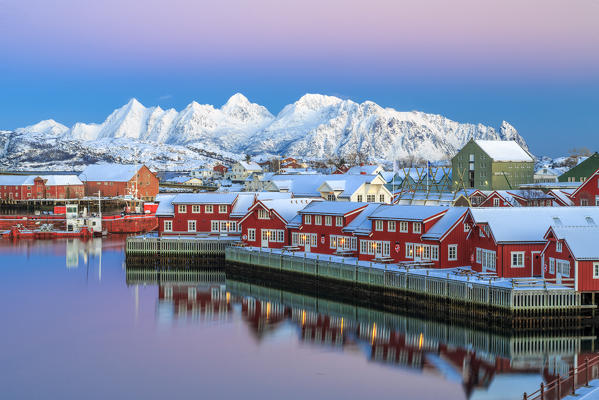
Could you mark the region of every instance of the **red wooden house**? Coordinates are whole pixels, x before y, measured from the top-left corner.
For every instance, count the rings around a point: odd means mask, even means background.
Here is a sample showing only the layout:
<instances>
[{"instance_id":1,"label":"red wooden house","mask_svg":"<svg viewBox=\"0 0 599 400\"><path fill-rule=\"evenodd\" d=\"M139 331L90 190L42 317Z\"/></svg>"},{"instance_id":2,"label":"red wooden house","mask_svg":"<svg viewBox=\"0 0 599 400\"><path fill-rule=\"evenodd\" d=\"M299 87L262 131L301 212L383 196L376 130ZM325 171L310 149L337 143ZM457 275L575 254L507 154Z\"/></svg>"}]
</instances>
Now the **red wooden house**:
<instances>
[{"instance_id":1,"label":"red wooden house","mask_svg":"<svg viewBox=\"0 0 599 400\"><path fill-rule=\"evenodd\" d=\"M435 268L451 268L470 265L467 251L468 247L467 238L471 228L470 225L465 223L467 209L460 207L452 207L429 229L421 236L421 244L417 244L414 251L416 255L420 255L420 260L431 262ZM435 252L438 247L439 256L437 260L432 258L433 248ZM427 259L422 258L427 255L432 255Z\"/></svg>"},{"instance_id":2,"label":"red wooden house","mask_svg":"<svg viewBox=\"0 0 599 400\"><path fill-rule=\"evenodd\" d=\"M373 260L381 260L397 262L404 261L439 261L439 247L424 245L421 239L422 234L428 232L437 221L447 212L448 208L439 206L428 206L380 205L367 219L368 229L355 233L360 236L359 243L359 259L368 261Z\"/></svg>"},{"instance_id":3,"label":"red wooden house","mask_svg":"<svg viewBox=\"0 0 599 400\"><path fill-rule=\"evenodd\" d=\"M96 164L94 165L89 165L79 176L85 187L85 194L88 196L95 196L100 192L102 196L108 197L127 196L131 196L142 200L153 201L158 193L159 189L159 181L155 174L150 171L145 165L138 164L132 165L110 164Z\"/></svg>"},{"instance_id":4,"label":"red wooden house","mask_svg":"<svg viewBox=\"0 0 599 400\"><path fill-rule=\"evenodd\" d=\"M585 226L554 226L549 229L545 236L547 243L542 253L545 278L554 279L559 283L565 280L573 280L575 289L580 292L599 291L599 249L597 245L599 237L599 227L595 224Z\"/></svg>"},{"instance_id":5,"label":"red wooden house","mask_svg":"<svg viewBox=\"0 0 599 400\"><path fill-rule=\"evenodd\" d=\"M542 275L542 261L541 254L546 244L545 234L550 226L587 225L589 218L594 221L599 221L599 209L594 209L575 207L516 207L512 208L470 208L464 222L471 227L467 240L468 246L467 255L474 270L478 271L495 273L501 277L530 277Z\"/></svg>"},{"instance_id":6,"label":"red wooden house","mask_svg":"<svg viewBox=\"0 0 599 400\"><path fill-rule=\"evenodd\" d=\"M333 254L337 252L340 243L351 251L357 251L357 238L342 230L350 223L367 207L368 203L325 201L321 202L312 202L302 210L298 214L287 226L291 236L291 245L300 247L303 251L324 254Z\"/></svg>"},{"instance_id":7,"label":"red wooden house","mask_svg":"<svg viewBox=\"0 0 599 400\"><path fill-rule=\"evenodd\" d=\"M84 185L76 175L45 175L41 177L44 179L45 193L45 198L50 199L65 199L80 198L84 197Z\"/></svg>"},{"instance_id":8,"label":"red wooden house","mask_svg":"<svg viewBox=\"0 0 599 400\"><path fill-rule=\"evenodd\" d=\"M249 209L247 213L239 222L242 227L242 238L243 242L250 246L270 248L281 248L289 243L289 236L287 232L287 225L297 214L301 210L307 206L312 200L303 198L299 199L288 198L288 199L262 200L258 200Z\"/></svg>"},{"instance_id":9,"label":"red wooden house","mask_svg":"<svg viewBox=\"0 0 599 400\"><path fill-rule=\"evenodd\" d=\"M492 192L479 206L482 207L516 207L520 206L527 207L553 206L554 197L539 190L534 190L497 190Z\"/></svg>"},{"instance_id":10,"label":"red wooden house","mask_svg":"<svg viewBox=\"0 0 599 400\"><path fill-rule=\"evenodd\" d=\"M195 235L199 233L218 235L239 235L238 218L231 218L230 215L238 197L237 193L185 193L177 195L160 196L160 202L156 214L159 220L159 235Z\"/></svg>"},{"instance_id":11,"label":"red wooden house","mask_svg":"<svg viewBox=\"0 0 599 400\"><path fill-rule=\"evenodd\" d=\"M39 199L43 199L45 195L45 188L44 179L38 176L16 175L0 175L0 198L4 200L16 200Z\"/></svg>"},{"instance_id":12,"label":"red wooden house","mask_svg":"<svg viewBox=\"0 0 599 400\"><path fill-rule=\"evenodd\" d=\"M574 205L579 206L599 206L599 168L586 180L571 194L568 196L573 200Z\"/></svg>"}]
</instances>

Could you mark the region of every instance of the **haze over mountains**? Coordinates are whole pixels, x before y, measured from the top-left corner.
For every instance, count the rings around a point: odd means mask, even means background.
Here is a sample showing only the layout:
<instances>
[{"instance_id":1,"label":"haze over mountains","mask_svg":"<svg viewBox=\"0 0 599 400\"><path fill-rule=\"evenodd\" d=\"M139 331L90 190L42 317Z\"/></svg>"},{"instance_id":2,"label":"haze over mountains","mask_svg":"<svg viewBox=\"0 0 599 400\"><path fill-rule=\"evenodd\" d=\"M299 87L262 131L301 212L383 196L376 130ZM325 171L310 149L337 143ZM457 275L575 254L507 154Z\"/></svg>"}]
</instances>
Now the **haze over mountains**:
<instances>
[{"instance_id":1,"label":"haze over mountains","mask_svg":"<svg viewBox=\"0 0 599 400\"><path fill-rule=\"evenodd\" d=\"M434 161L450 157L471 138L480 139L514 140L526 147L525 141L511 125L504 121L498 129L480 124L458 123L442 116L414 111L402 112L368 101L361 104L331 96L307 94L294 103L287 105L276 117L264 107L251 102L241 94L235 94L220 108L193 102L179 112L173 109L164 110L159 107L145 107L135 98L113 112L100 124L76 123L70 128L52 120L42 121L34 125L12 131L0 131L0 167L15 169L49 168L54 169L77 169L85 165L99 161L136 162L140 161L157 168L170 169L189 169L221 159L241 159L247 154L254 156L273 154L295 156L305 159L325 159L333 155L348 157L359 153L364 159L374 162L413 157Z\"/></svg>"}]
</instances>

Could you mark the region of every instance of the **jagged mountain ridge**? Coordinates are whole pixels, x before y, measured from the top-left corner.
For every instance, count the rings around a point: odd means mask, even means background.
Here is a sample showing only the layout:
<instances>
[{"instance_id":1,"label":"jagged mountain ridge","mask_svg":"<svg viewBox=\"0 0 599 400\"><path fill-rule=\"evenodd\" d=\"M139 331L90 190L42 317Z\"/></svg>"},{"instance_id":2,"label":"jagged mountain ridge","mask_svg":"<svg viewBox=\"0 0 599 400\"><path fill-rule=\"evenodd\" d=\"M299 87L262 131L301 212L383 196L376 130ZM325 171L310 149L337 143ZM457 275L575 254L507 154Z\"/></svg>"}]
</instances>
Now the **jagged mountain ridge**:
<instances>
[{"instance_id":1,"label":"jagged mountain ridge","mask_svg":"<svg viewBox=\"0 0 599 400\"><path fill-rule=\"evenodd\" d=\"M361 104L331 96L307 94L294 103L286 106L275 117L264 107L251 102L240 93L233 95L221 108L193 102L181 111L144 106L135 99L111 113L102 124L76 123L70 128L50 119L12 132L0 132L0 153L3 167L19 168L21 164L49 164L57 160L62 167L81 165L97 160L122 161L141 161L153 165L210 162L211 157L240 158L244 155L283 154L309 159L321 159L336 155L346 157L356 153L371 161L402 159L409 157L438 160L452 155L471 138L505 140L515 140L526 147L525 141L511 125L504 121L498 130L481 124L458 123L442 116L415 111L402 112L367 101ZM51 148L60 156L52 156Z\"/></svg>"}]
</instances>

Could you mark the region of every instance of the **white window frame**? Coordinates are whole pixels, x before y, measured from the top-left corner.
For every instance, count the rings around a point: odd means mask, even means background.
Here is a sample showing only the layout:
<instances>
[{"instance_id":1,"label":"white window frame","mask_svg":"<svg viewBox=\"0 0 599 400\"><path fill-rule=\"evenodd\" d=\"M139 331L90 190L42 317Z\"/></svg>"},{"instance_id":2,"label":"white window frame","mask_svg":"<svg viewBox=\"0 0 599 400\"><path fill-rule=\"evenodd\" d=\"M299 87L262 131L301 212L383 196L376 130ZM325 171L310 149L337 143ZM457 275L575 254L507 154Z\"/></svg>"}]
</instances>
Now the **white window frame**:
<instances>
[{"instance_id":1,"label":"white window frame","mask_svg":"<svg viewBox=\"0 0 599 400\"><path fill-rule=\"evenodd\" d=\"M201 212L200 210L201 206L199 205L192 205L192 213L197 214Z\"/></svg>"},{"instance_id":2,"label":"white window frame","mask_svg":"<svg viewBox=\"0 0 599 400\"><path fill-rule=\"evenodd\" d=\"M338 227L342 227L343 225L343 217L339 216L338 215L335 219L335 225Z\"/></svg>"},{"instance_id":3,"label":"white window frame","mask_svg":"<svg viewBox=\"0 0 599 400\"><path fill-rule=\"evenodd\" d=\"M197 232L197 224L196 220L188 220L187 223L187 231L190 232Z\"/></svg>"},{"instance_id":4,"label":"white window frame","mask_svg":"<svg viewBox=\"0 0 599 400\"><path fill-rule=\"evenodd\" d=\"M217 211L221 214L226 214L227 212L227 205L219 205L219 211Z\"/></svg>"},{"instance_id":5,"label":"white window frame","mask_svg":"<svg viewBox=\"0 0 599 400\"><path fill-rule=\"evenodd\" d=\"M470 224L468 223L464 223L464 232L469 232L470 230Z\"/></svg>"},{"instance_id":6,"label":"white window frame","mask_svg":"<svg viewBox=\"0 0 599 400\"><path fill-rule=\"evenodd\" d=\"M357 198L357 202L361 202L363 201L363 197L362 195L358 195Z\"/></svg>"},{"instance_id":7,"label":"white window frame","mask_svg":"<svg viewBox=\"0 0 599 400\"><path fill-rule=\"evenodd\" d=\"M383 241L382 244L382 253L383 257L390 257L390 242L388 241Z\"/></svg>"},{"instance_id":8,"label":"white window frame","mask_svg":"<svg viewBox=\"0 0 599 400\"><path fill-rule=\"evenodd\" d=\"M366 202L376 202L376 195L372 194L367 194L366 197Z\"/></svg>"},{"instance_id":9,"label":"white window frame","mask_svg":"<svg viewBox=\"0 0 599 400\"><path fill-rule=\"evenodd\" d=\"M285 241L285 231L283 230L277 230L276 232L277 242L282 243L286 242Z\"/></svg>"},{"instance_id":10,"label":"white window frame","mask_svg":"<svg viewBox=\"0 0 599 400\"><path fill-rule=\"evenodd\" d=\"M523 251L512 251L510 255L511 264L511 268L524 268L525 266L525 252ZM521 263L517 262L518 263L514 263L514 257L521 258ZM520 261L520 260L516 260L519 261Z\"/></svg>"},{"instance_id":11,"label":"white window frame","mask_svg":"<svg viewBox=\"0 0 599 400\"><path fill-rule=\"evenodd\" d=\"M310 246L314 248L318 246L318 235L315 233L313 233L309 235L310 237Z\"/></svg>"},{"instance_id":12,"label":"white window frame","mask_svg":"<svg viewBox=\"0 0 599 400\"><path fill-rule=\"evenodd\" d=\"M298 232L292 232L292 246L298 246L299 242L299 236Z\"/></svg>"},{"instance_id":13,"label":"white window frame","mask_svg":"<svg viewBox=\"0 0 599 400\"><path fill-rule=\"evenodd\" d=\"M220 226L220 222L216 220L212 220L211 223L211 232L219 232Z\"/></svg>"},{"instance_id":14,"label":"white window frame","mask_svg":"<svg viewBox=\"0 0 599 400\"><path fill-rule=\"evenodd\" d=\"M360 254L367 254L367 242L369 241L361 239L363 240L360 240Z\"/></svg>"},{"instance_id":15,"label":"white window frame","mask_svg":"<svg viewBox=\"0 0 599 400\"><path fill-rule=\"evenodd\" d=\"M431 260L436 261L440 260L439 259L439 246L437 245L431 245Z\"/></svg>"},{"instance_id":16,"label":"white window frame","mask_svg":"<svg viewBox=\"0 0 599 400\"><path fill-rule=\"evenodd\" d=\"M311 223L311 215L307 214L305 215L304 216L304 224L306 225L310 225Z\"/></svg>"},{"instance_id":17,"label":"white window frame","mask_svg":"<svg viewBox=\"0 0 599 400\"><path fill-rule=\"evenodd\" d=\"M413 259L414 257L414 244L412 243L406 243L405 246L405 250L406 252L405 257L409 259Z\"/></svg>"},{"instance_id":18,"label":"white window frame","mask_svg":"<svg viewBox=\"0 0 599 400\"><path fill-rule=\"evenodd\" d=\"M480 248L476 248L476 263L478 264L482 264L482 249Z\"/></svg>"},{"instance_id":19,"label":"white window frame","mask_svg":"<svg viewBox=\"0 0 599 400\"><path fill-rule=\"evenodd\" d=\"M593 279L599 279L599 262L594 262L593 265Z\"/></svg>"},{"instance_id":20,"label":"white window frame","mask_svg":"<svg viewBox=\"0 0 599 400\"><path fill-rule=\"evenodd\" d=\"M419 222L413 222L413 233L418 234L422 233L422 224Z\"/></svg>"},{"instance_id":21,"label":"white window frame","mask_svg":"<svg viewBox=\"0 0 599 400\"><path fill-rule=\"evenodd\" d=\"M332 226L332 216L328 215L326 215L325 218L325 226Z\"/></svg>"},{"instance_id":22,"label":"white window frame","mask_svg":"<svg viewBox=\"0 0 599 400\"><path fill-rule=\"evenodd\" d=\"M185 205L180 205L182 204L178 205L178 213L187 213L187 206Z\"/></svg>"},{"instance_id":23,"label":"white window frame","mask_svg":"<svg viewBox=\"0 0 599 400\"><path fill-rule=\"evenodd\" d=\"M337 236L335 235L330 235L329 238L330 249L336 249L337 247Z\"/></svg>"},{"instance_id":24,"label":"white window frame","mask_svg":"<svg viewBox=\"0 0 599 400\"><path fill-rule=\"evenodd\" d=\"M549 273L553 275L555 274L555 259L553 258L549 258Z\"/></svg>"},{"instance_id":25,"label":"white window frame","mask_svg":"<svg viewBox=\"0 0 599 400\"><path fill-rule=\"evenodd\" d=\"M452 245L448 245L448 261L456 261L457 259L458 245L456 244L450 244Z\"/></svg>"},{"instance_id":26,"label":"white window frame","mask_svg":"<svg viewBox=\"0 0 599 400\"><path fill-rule=\"evenodd\" d=\"M269 211L263 208L259 208L258 211L258 219L265 220L266 220L270 219L270 215Z\"/></svg>"},{"instance_id":27,"label":"white window frame","mask_svg":"<svg viewBox=\"0 0 599 400\"><path fill-rule=\"evenodd\" d=\"M254 228L250 228L247 230L248 240L249 241L255 241L256 237L256 229Z\"/></svg>"},{"instance_id":28,"label":"white window frame","mask_svg":"<svg viewBox=\"0 0 599 400\"><path fill-rule=\"evenodd\" d=\"M165 220L163 226L164 232L172 232L172 220Z\"/></svg>"},{"instance_id":29,"label":"white window frame","mask_svg":"<svg viewBox=\"0 0 599 400\"><path fill-rule=\"evenodd\" d=\"M556 240L556 252L561 253L562 253L563 249L563 246L560 240L558 240L560 239Z\"/></svg>"},{"instance_id":30,"label":"white window frame","mask_svg":"<svg viewBox=\"0 0 599 400\"><path fill-rule=\"evenodd\" d=\"M394 221L388 221L387 224L387 228L388 232L395 232L396 230L396 222Z\"/></svg>"},{"instance_id":31,"label":"white window frame","mask_svg":"<svg viewBox=\"0 0 599 400\"><path fill-rule=\"evenodd\" d=\"M409 225L407 221L400 221L400 233L408 233L409 231Z\"/></svg>"},{"instance_id":32,"label":"white window frame","mask_svg":"<svg viewBox=\"0 0 599 400\"><path fill-rule=\"evenodd\" d=\"M556 272L560 272L562 277L566 277L566 278L570 277L570 273L571 265L569 261L567 260L556 260Z\"/></svg>"},{"instance_id":33,"label":"white window frame","mask_svg":"<svg viewBox=\"0 0 599 400\"><path fill-rule=\"evenodd\" d=\"M213 205L205 205L205 213L213 213Z\"/></svg>"},{"instance_id":34,"label":"white window frame","mask_svg":"<svg viewBox=\"0 0 599 400\"><path fill-rule=\"evenodd\" d=\"M384 203L386 202L385 200L385 196L384 194L380 194L379 197L379 201L380 203Z\"/></svg>"},{"instance_id":35,"label":"white window frame","mask_svg":"<svg viewBox=\"0 0 599 400\"><path fill-rule=\"evenodd\" d=\"M316 215L314 221L314 225L322 225L322 216L320 215Z\"/></svg>"},{"instance_id":36,"label":"white window frame","mask_svg":"<svg viewBox=\"0 0 599 400\"><path fill-rule=\"evenodd\" d=\"M493 206L495 207L499 207L500 205L500 199L496 197L493 200Z\"/></svg>"},{"instance_id":37,"label":"white window frame","mask_svg":"<svg viewBox=\"0 0 599 400\"><path fill-rule=\"evenodd\" d=\"M381 220L375 220L375 231L383 231L383 221Z\"/></svg>"}]
</instances>

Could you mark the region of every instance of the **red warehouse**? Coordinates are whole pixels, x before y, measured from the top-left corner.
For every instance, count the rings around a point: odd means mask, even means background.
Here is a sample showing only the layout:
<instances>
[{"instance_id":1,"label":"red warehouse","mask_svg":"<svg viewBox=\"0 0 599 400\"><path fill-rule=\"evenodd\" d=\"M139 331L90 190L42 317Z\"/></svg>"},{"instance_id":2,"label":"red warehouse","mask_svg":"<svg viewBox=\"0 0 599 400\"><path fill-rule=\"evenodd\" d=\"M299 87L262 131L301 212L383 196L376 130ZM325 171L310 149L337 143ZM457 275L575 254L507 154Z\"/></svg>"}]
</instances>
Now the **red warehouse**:
<instances>
[{"instance_id":1,"label":"red warehouse","mask_svg":"<svg viewBox=\"0 0 599 400\"><path fill-rule=\"evenodd\" d=\"M555 226L550 228L545 236L547 244L542 254L544 266L544 278L555 279L557 283L565 283L572 282L576 290L582 292L599 291L599 249L597 245L599 236L599 226L590 223L586 226Z\"/></svg>"},{"instance_id":2,"label":"red warehouse","mask_svg":"<svg viewBox=\"0 0 599 400\"><path fill-rule=\"evenodd\" d=\"M413 206L401 205L382 205L368 217L370 231L366 235L364 231L356 233L360 235L359 244L359 259L368 261L372 260L393 262L408 261L421 261L425 260L439 261L439 247L423 245L421 235L429 230L447 212L448 208L439 206L427 206L417 205Z\"/></svg>"},{"instance_id":3,"label":"red warehouse","mask_svg":"<svg viewBox=\"0 0 599 400\"><path fill-rule=\"evenodd\" d=\"M158 193L159 189L159 181L155 174L150 171L145 165L138 164L132 165L110 164L95 164L87 167L79 176L85 187L85 194L88 196L95 196L100 192L103 197L129 196L146 201L153 201Z\"/></svg>"},{"instance_id":4,"label":"red warehouse","mask_svg":"<svg viewBox=\"0 0 599 400\"><path fill-rule=\"evenodd\" d=\"M50 199L63 199L80 198L84 197L84 186L80 179L75 175L47 175L42 176L45 182L45 198Z\"/></svg>"},{"instance_id":5,"label":"red warehouse","mask_svg":"<svg viewBox=\"0 0 599 400\"><path fill-rule=\"evenodd\" d=\"M530 208L517 207L513 208L471 208L466 216L465 223L472 227L468 236L468 255L473 269L477 271L496 273L499 277L540 277L542 273L542 263L541 254L546 244L545 234L550 226L574 226L587 225L588 217L595 221L599 221L599 208L569 207L534 207Z\"/></svg>"},{"instance_id":6,"label":"red warehouse","mask_svg":"<svg viewBox=\"0 0 599 400\"><path fill-rule=\"evenodd\" d=\"M230 215L238 197L238 193L183 193L183 194L164 196L159 197L160 202L156 214L159 220L159 235L194 235L198 233L217 234L229 234L238 235L240 231L237 223L238 219L231 219Z\"/></svg>"},{"instance_id":7,"label":"red warehouse","mask_svg":"<svg viewBox=\"0 0 599 400\"><path fill-rule=\"evenodd\" d=\"M274 200L259 200L249 209L247 213L239 222L242 227L242 238L243 242L250 246L269 248L281 248L289 243L287 231L287 225L297 214L301 210L307 206L312 200L308 199L276 199Z\"/></svg>"},{"instance_id":8,"label":"red warehouse","mask_svg":"<svg viewBox=\"0 0 599 400\"><path fill-rule=\"evenodd\" d=\"M344 232L343 228L349 224L367 207L368 203L325 201L321 202L313 202L300 211L297 217L290 222L287 227L291 235L291 245L301 247L304 251L325 254L333 254L337 253L338 243L348 241L347 247L352 251L357 251L357 238Z\"/></svg>"},{"instance_id":9,"label":"red warehouse","mask_svg":"<svg viewBox=\"0 0 599 400\"><path fill-rule=\"evenodd\" d=\"M599 206L599 170L597 170L574 191L570 196L574 204L578 206Z\"/></svg>"},{"instance_id":10,"label":"red warehouse","mask_svg":"<svg viewBox=\"0 0 599 400\"><path fill-rule=\"evenodd\" d=\"M44 175L40 176L14 175L4 175L0 177L0 199L7 200L49 199L57 199L80 198L84 196L84 192L83 183L74 175Z\"/></svg>"}]
</instances>

